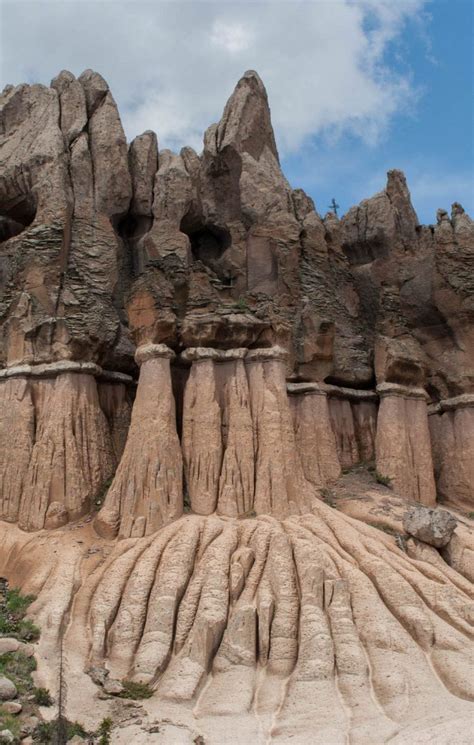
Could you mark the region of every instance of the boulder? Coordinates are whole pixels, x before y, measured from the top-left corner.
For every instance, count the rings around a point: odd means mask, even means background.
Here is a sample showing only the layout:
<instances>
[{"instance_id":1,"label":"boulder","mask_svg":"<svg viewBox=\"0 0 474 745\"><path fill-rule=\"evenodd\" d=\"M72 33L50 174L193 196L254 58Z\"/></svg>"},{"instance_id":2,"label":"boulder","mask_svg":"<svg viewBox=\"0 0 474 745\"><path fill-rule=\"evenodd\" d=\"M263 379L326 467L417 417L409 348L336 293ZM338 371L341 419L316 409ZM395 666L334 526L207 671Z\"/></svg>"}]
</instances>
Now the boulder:
<instances>
[{"instance_id":1,"label":"boulder","mask_svg":"<svg viewBox=\"0 0 474 745\"><path fill-rule=\"evenodd\" d=\"M447 545L450 541L457 524L456 519L448 511L440 509L429 509L420 505L412 507L404 516L403 521L404 528L408 534L416 538L437 548L441 548Z\"/></svg>"},{"instance_id":2,"label":"boulder","mask_svg":"<svg viewBox=\"0 0 474 745\"><path fill-rule=\"evenodd\" d=\"M8 701L17 697L17 689L15 685L11 680L4 676L0 676L0 701Z\"/></svg>"}]
</instances>

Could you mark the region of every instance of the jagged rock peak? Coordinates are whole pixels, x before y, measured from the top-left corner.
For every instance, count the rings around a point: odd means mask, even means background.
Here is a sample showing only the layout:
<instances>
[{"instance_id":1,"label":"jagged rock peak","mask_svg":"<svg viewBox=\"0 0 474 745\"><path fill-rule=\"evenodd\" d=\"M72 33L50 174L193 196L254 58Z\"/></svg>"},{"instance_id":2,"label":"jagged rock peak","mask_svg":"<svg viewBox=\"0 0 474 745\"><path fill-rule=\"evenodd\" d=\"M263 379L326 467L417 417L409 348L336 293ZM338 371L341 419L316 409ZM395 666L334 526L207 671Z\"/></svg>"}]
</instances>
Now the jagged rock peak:
<instances>
[{"instance_id":1,"label":"jagged rock peak","mask_svg":"<svg viewBox=\"0 0 474 745\"><path fill-rule=\"evenodd\" d=\"M388 171L387 176L386 194L400 221L400 227L403 233L412 233L419 223L417 215L412 205L410 193L407 184L405 175L401 170L393 169Z\"/></svg>"},{"instance_id":2,"label":"jagged rock peak","mask_svg":"<svg viewBox=\"0 0 474 745\"><path fill-rule=\"evenodd\" d=\"M90 117L94 112L101 101L105 96L109 90L108 84L100 74L90 69L86 69L78 78L84 89L86 98L88 116Z\"/></svg>"},{"instance_id":3,"label":"jagged rock peak","mask_svg":"<svg viewBox=\"0 0 474 745\"><path fill-rule=\"evenodd\" d=\"M249 153L255 160L259 160L263 150L267 147L278 161L278 154L274 135L266 90L258 74L252 70L246 72L237 84L225 107L222 118L216 128L216 142L217 150L221 152L227 145L232 145L240 151Z\"/></svg>"}]
</instances>

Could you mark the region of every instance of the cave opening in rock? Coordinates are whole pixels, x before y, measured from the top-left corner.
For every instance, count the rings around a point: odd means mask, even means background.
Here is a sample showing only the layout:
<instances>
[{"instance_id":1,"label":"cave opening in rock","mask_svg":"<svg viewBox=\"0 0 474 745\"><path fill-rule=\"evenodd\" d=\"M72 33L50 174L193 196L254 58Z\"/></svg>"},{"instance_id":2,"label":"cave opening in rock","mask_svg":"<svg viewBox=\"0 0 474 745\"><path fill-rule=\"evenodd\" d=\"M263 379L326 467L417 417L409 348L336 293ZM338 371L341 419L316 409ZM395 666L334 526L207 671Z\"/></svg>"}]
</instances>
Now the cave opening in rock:
<instances>
[{"instance_id":1,"label":"cave opening in rock","mask_svg":"<svg viewBox=\"0 0 474 745\"><path fill-rule=\"evenodd\" d=\"M4 242L24 231L28 226L32 224L35 218L37 209L35 197L31 194L23 195L6 204L0 204L0 242Z\"/></svg>"},{"instance_id":2,"label":"cave opening in rock","mask_svg":"<svg viewBox=\"0 0 474 745\"><path fill-rule=\"evenodd\" d=\"M231 244L231 237L229 231L222 227L210 224L205 224L201 221L185 216L181 222L180 230L190 238L192 257L194 261L200 261L218 275L222 275L222 268L220 264L220 260L225 252Z\"/></svg>"}]
</instances>

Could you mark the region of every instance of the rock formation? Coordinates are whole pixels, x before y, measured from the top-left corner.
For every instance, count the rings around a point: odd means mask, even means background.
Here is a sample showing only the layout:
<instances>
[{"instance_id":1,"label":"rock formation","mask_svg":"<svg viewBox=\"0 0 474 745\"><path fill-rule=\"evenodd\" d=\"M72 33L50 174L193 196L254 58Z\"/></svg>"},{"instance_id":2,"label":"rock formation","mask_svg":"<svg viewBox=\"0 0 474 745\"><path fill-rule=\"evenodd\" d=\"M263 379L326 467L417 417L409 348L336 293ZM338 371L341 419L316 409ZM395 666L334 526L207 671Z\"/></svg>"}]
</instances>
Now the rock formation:
<instances>
[{"instance_id":1,"label":"rock formation","mask_svg":"<svg viewBox=\"0 0 474 745\"><path fill-rule=\"evenodd\" d=\"M78 78L63 70L50 85L7 86L0 97L0 519L2 574L39 597L30 612L47 629L40 644L40 678L56 691L60 644L66 664L68 717L91 721L114 712L122 678L149 685L154 692L139 724L125 725L116 742L148 742L159 715L160 742L239 742L350 743L389 742L468 743L468 698L473 696L468 664L474 489L474 224L459 204L437 214L437 225L420 226L402 172L389 171L386 189L352 209L340 220L332 214L321 217L304 191L291 188L281 171L265 89L256 72L245 73L226 105L221 121L206 130L202 152L160 150L156 134L147 131L127 144L112 93L102 77L89 69ZM439 552L422 533L406 531L400 505L436 508L438 500L457 515L457 528ZM355 484L355 493L337 502L343 484Z\"/></svg>"}]
</instances>

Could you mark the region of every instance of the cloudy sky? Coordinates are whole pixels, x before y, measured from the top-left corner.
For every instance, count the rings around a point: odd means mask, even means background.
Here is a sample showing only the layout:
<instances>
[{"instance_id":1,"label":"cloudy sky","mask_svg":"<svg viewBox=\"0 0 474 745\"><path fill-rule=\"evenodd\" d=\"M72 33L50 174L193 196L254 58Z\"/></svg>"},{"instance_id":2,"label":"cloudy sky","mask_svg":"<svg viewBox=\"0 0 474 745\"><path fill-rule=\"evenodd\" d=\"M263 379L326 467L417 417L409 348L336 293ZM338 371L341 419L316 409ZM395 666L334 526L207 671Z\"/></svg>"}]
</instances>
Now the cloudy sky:
<instances>
[{"instance_id":1,"label":"cloudy sky","mask_svg":"<svg viewBox=\"0 0 474 745\"><path fill-rule=\"evenodd\" d=\"M200 151L204 129L219 118L226 100L245 69L257 69L267 88L283 168L292 185L305 188L323 214L334 195L344 212L353 204L383 188L387 169L397 167L406 171L415 207L422 222L434 222L437 207L449 208L452 201L459 201L474 214L473 89L473 0L221 0L217 2L170 0L127 0L0 0L0 87L8 83L35 82L47 83L63 68L78 75L88 66L100 72L108 81L119 106L128 139L146 129L156 130L161 146L177 149L188 143Z\"/></svg>"}]
</instances>

